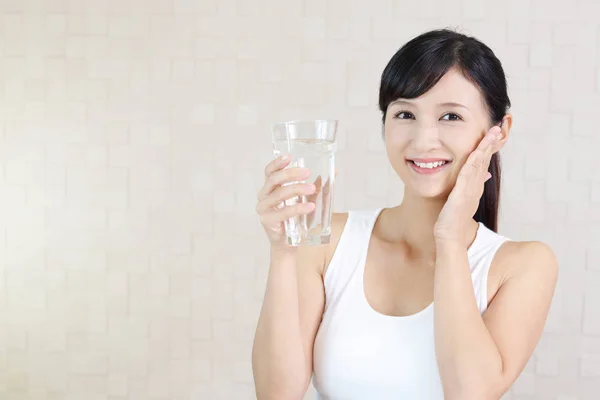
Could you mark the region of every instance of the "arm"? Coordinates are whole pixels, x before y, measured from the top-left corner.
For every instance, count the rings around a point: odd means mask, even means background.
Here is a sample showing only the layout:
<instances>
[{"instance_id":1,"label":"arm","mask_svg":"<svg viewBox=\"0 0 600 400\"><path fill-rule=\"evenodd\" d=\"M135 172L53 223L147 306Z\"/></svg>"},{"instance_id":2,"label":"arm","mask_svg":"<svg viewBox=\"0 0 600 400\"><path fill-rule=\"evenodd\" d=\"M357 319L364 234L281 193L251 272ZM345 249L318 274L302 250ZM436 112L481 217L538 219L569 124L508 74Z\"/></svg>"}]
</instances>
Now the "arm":
<instances>
[{"instance_id":1,"label":"arm","mask_svg":"<svg viewBox=\"0 0 600 400\"><path fill-rule=\"evenodd\" d=\"M258 400L276 399L281 400L299 400L303 398L309 384L313 369L312 358L313 344L323 312L324 302L324 290L320 270L323 264L323 248L309 246L297 248L295 252L272 252L266 292L257 327L252 354L252 364Z\"/></svg>"},{"instance_id":2,"label":"arm","mask_svg":"<svg viewBox=\"0 0 600 400\"><path fill-rule=\"evenodd\" d=\"M271 257L266 291L256 331L252 353L252 362L257 398L261 400L293 400L302 398L309 383L312 372L312 352L314 339L320 322L324 306L324 286L321 278L324 262L324 250L322 246L291 247L287 245L284 223L288 218L310 214L314 208L314 200L280 207L286 200L301 196L314 196L318 189L315 185L303 183L311 175L307 168L288 168L291 158L286 154L269 163L265 168L265 183L258 193L257 213L270 241Z\"/></svg>"},{"instance_id":3,"label":"arm","mask_svg":"<svg viewBox=\"0 0 600 400\"><path fill-rule=\"evenodd\" d=\"M455 245L438 245L435 275L434 294L436 355L447 400L497 400L504 394L520 374L531 355L542 333L557 279L557 262L551 250L544 244L537 242L506 243L510 248L510 253L502 262L512 270L498 291L485 314L481 316L475 302L466 249Z\"/></svg>"}]
</instances>

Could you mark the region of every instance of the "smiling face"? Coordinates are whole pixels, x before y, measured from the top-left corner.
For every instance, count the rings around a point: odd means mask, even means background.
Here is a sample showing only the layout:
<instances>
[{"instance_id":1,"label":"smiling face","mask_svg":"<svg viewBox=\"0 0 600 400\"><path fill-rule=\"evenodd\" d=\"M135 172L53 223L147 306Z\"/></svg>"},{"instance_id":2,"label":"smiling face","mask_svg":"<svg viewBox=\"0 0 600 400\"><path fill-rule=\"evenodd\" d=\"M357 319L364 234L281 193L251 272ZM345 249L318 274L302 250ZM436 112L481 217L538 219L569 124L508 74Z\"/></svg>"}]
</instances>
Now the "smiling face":
<instances>
[{"instance_id":1,"label":"smiling face","mask_svg":"<svg viewBox=\"0 0 600 400\"><path fill-rule=\"evenodd\" d=\"M392 166L405 184L405 189L409 194L427 198L445 198L452 189L462 166L490 127L490 121L483 97L477 87L456 70L449 70L432 89L415 99L399 99L391 103L387 109L384 128L386 150Z\"/></svg>"}]
</instances>

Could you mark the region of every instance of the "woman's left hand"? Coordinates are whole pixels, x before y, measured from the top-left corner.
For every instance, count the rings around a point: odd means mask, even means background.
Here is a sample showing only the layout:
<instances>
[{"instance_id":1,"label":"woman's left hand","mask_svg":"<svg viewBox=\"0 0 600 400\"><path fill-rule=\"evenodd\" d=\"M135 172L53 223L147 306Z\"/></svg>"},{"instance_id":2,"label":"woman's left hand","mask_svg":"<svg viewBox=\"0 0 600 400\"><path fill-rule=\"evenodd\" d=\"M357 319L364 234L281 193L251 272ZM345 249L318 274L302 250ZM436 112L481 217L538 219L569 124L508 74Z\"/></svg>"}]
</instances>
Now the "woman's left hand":
<instances>
[{"instance_id":1,"label":"woman's left hand","mask_svg":"<svg viewBox=\"0 0 600 400\"><path fill-rule=\"evenodd\" d=\"M466 226L477 210L484 188L484 184L491 176L488 170L492 155L498 150L497 145L501 136L501 127L495 126L486 134L477 147L469 156L465 164L461 169L455 185L439 215L434 228L434 235L436 243L447 242L460 244L464 242L464 235Z\"/></svg>"}]
</instances>

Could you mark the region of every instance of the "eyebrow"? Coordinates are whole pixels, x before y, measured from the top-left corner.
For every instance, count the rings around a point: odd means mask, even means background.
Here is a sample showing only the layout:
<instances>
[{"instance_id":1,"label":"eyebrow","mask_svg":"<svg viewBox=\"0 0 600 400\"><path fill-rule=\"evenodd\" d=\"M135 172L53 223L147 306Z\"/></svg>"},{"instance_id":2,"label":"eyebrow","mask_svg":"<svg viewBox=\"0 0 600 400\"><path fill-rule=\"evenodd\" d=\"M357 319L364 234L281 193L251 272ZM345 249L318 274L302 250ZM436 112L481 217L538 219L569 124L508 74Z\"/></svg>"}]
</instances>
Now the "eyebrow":
<instances>
[{"instance_id":1,"label":"eyebrow","mask_svg":"<svg viewBox=\"0 0 600 400\"><path fill-rule=\"evenodd\" d=\"M463 108L468 110L470 109L466 106L462 104L454 102L445 102L443 103L439 103L436 105L446 107L448 107L446 106ZM399 104L403 104L414 105L414 103L404 100L396 100L389 104L391 105Z\"/></svg>"}]
</instances>

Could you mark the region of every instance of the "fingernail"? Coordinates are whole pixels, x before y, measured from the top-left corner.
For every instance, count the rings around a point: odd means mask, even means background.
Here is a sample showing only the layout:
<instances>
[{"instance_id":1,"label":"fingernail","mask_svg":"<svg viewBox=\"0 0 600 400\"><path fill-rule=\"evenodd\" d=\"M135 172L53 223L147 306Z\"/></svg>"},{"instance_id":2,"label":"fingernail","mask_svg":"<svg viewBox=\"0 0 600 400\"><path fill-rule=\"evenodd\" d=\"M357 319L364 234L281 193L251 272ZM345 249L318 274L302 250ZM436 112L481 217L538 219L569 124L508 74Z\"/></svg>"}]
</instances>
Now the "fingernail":
<instances>
[{"instance_id":1,"label":"fingernail","mask_svg":"<svg viewBox=\"0 0 600 400\"><path fill-rule=\"evenodd\" d=\"M287 154L285 154L281 156L281 160L283 161L287 161L289 157Z\"/></svg>"},{"instance_id":2,"label":"fingernail","mask_svg":"<svg viewBox=\"0 0 600 400\"><path fill-rule=\"evenodd\" d=\"M492 132L494 135L496 140L499 140L501 137L502 129L500 127L496 126L493 130L493 132Z\"/></svg>"},{"instance_id":3,"label":"fingernail","mask_svg":"<svg viewBox=\"0 0 600 400\"><path fill-rule=\"evenodd\" d=\"M488 172L486 176L486 177L485 181L487 182L488 180L492 178L492 177L491 173Z\"/></svg>"}]
</instances>

